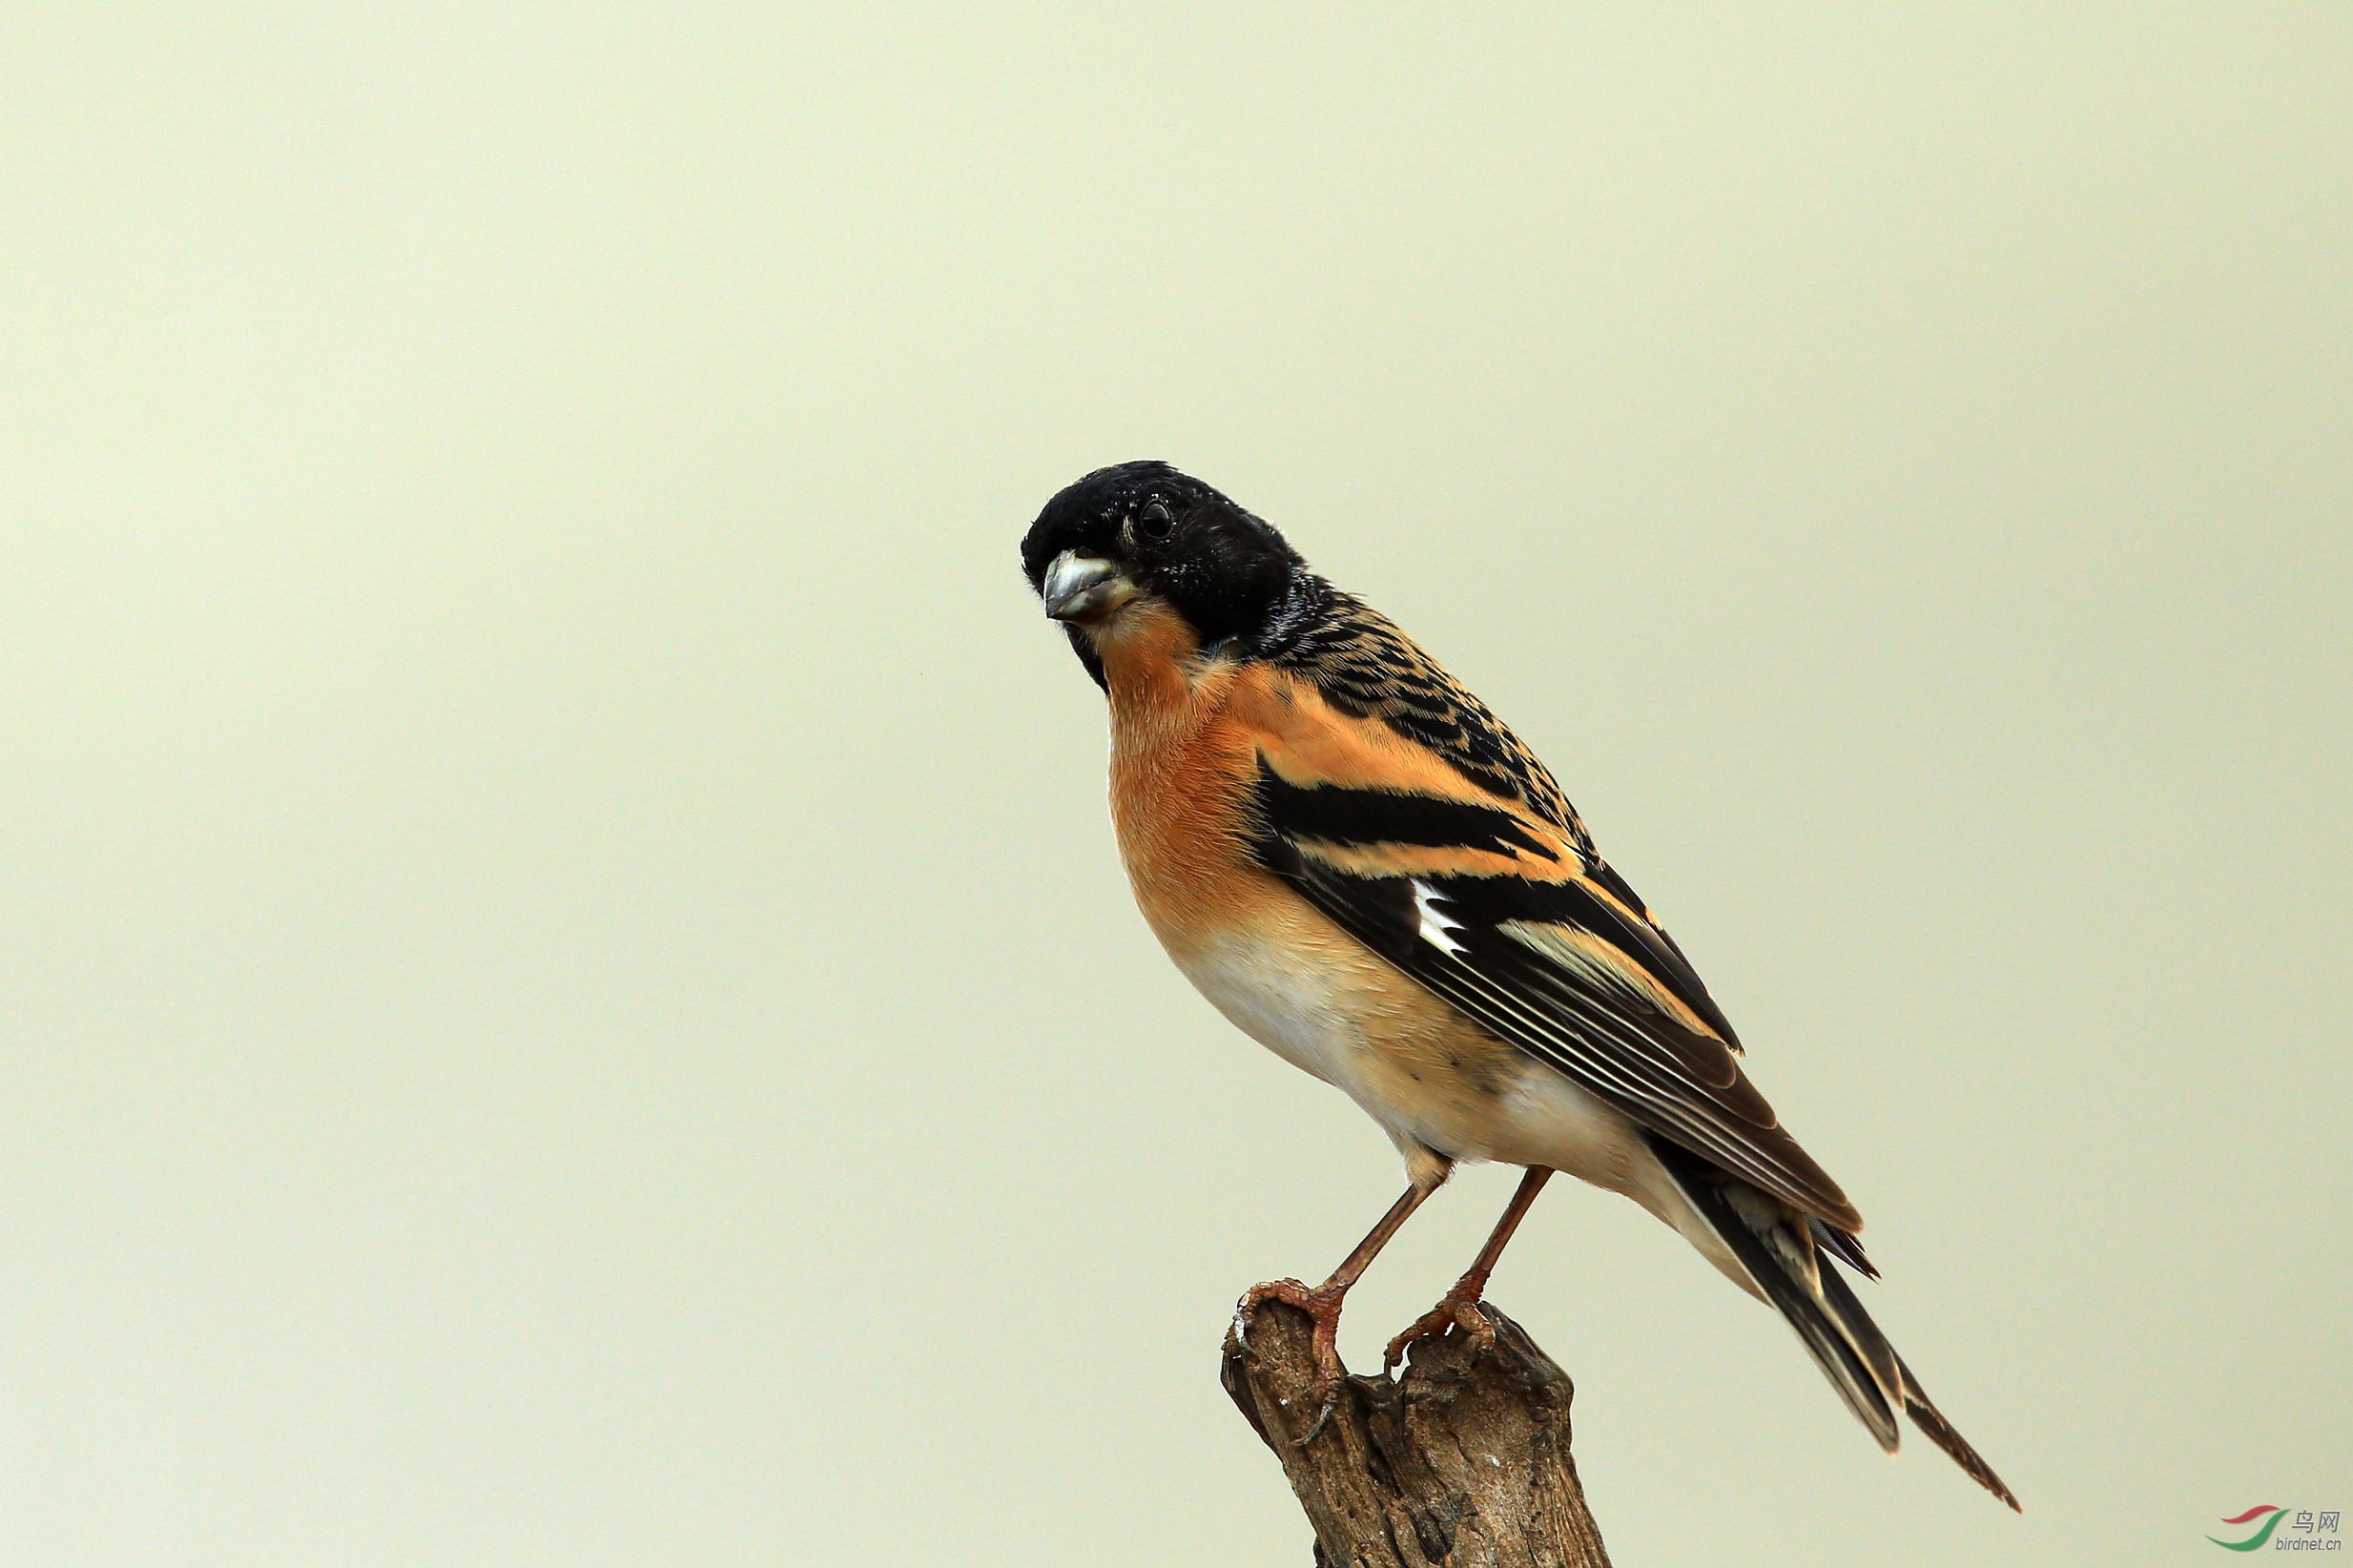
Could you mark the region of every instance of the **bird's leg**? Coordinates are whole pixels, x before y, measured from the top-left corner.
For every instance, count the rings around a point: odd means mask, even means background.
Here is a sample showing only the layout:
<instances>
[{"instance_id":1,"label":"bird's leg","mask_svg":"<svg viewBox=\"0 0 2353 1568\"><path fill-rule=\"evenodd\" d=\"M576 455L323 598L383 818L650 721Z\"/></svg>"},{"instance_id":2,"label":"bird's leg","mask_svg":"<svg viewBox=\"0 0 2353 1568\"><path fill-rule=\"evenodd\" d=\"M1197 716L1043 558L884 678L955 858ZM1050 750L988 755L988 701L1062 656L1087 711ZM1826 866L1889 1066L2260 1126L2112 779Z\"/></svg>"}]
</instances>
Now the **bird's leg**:
<instances>
[{"instance_id":1,"label":"bird's leg","mask_svg":"<svg viewBox=\"0 0 2353 1568\"><path fill-rule=\"evenodd\" d=\"M1323 1284L1311 1290L1295 1278L1254 1285L1238 1304L1231 1336L1237 1346L1246 1345L1247 1323L1253 1310L1268 1299L1280 1300L1308 1313L1313 1324L1311 1350L1316 1371L1314 1389L1320 1409L1299 1442L1305 1444L1319 1433L1333 1409L1344 1370L1336 1352L1336 1331L1344 1297L1396 1231L1444 1179L1446 1167L1441 1167L1436 1181L1414 1181Z\"/></svg>"},{"instance_id":2,"label":"bird's leg","mask_svg":"<svg viewBox=\"0 0 2353 1568\"><path fill-rule=\"evenodd\" d=\"M1480 1297L1505 1246L1551 1174L1551 1169L1539 1166L1528 1167L1513 1198L1471 1267L1430 1310L1389 1343L1384 1353L1384 1372L1401 1363L1408 1347L1421 1340L1440 1336L1451 1327L1460 1326L1478 1351L1494 1345L1494 1327L1478 1309Z\"/></svg>"}]
</instances>

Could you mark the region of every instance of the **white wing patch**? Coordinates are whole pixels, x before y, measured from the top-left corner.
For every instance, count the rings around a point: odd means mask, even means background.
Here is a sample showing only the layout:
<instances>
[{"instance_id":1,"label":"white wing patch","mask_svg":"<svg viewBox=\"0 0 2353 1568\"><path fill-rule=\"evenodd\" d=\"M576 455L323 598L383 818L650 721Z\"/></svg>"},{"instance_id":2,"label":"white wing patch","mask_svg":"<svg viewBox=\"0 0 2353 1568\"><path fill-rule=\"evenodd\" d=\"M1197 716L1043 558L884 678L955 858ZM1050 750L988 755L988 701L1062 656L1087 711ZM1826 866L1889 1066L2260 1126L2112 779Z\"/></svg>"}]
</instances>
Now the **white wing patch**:
<instances>
[{"instance_id":1,"label":"white wing patch","mask_svg":"<svg viewBox=\"0 0 2353 1568\"><path fill-rule=\"evenodd\" d=\"M1412 881L1415 909L1419 919L1418 936L1451 957L1465 952L1464 946L1450 935L1454 931L1463 929L1463 924L1435 906L1440 896L1425 882L1417 878Z\"/></svg>"}]
</instances>

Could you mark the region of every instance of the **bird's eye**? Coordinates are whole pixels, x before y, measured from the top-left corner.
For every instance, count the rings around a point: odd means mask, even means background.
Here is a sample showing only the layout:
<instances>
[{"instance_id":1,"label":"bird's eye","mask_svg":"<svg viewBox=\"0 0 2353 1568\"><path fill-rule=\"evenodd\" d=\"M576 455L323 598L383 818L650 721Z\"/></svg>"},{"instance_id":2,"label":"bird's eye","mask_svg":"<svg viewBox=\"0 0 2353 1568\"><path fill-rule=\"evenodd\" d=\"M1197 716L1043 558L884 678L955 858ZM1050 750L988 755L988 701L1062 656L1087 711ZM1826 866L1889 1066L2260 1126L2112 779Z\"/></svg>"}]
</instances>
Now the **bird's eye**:
<instances>
[{"instance_id":1,"label":"bird's eye","mask_svg":"<svg viewBox=\"0 0 2353 1568\"><path fill-rule=\"evenodd\" d=\"M1168 507L1162 502L1156 500L1146 504L1137 514L1135 525L1138 534L1145 539L1156 541L1165 540L1173 532L1174 519Z\"/></svg>"}]
</instances>

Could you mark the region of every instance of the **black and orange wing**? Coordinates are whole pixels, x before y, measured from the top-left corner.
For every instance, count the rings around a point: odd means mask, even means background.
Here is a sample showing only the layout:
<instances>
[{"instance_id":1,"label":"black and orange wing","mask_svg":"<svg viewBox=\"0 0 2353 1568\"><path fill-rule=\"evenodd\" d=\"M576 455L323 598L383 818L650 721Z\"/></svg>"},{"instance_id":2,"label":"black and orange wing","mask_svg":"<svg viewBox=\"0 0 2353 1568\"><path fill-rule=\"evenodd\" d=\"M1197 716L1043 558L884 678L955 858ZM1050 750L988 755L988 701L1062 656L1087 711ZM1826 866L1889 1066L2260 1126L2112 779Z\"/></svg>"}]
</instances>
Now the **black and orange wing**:
<instances>
[{"instance_id":1,"label":"black and orange wing","mask_svg":"<svg viewBox=\"0 0 2353 1568\"><path fill-rule=\"evenodd\" d=\"M1252 848L1260 863L1374 952L1495 1034L1659 1134L1814 1217L1834 1233L1858 1230L1861 1217L1831 1178L1797 1145L1741 1069L1737 1037L1695 971L1631 890L1600 857L1555 781L1517 738L1387 622L1349 601L1355 634L1326 641L1348 649L1352 668L1336 691L1305 661L1290 668L1330 706L1308 732L1309 711L1259 735ZM1860 1248L1842 1233L1825 1240L1860 1264Z\"/></svg>"}]
</instances>

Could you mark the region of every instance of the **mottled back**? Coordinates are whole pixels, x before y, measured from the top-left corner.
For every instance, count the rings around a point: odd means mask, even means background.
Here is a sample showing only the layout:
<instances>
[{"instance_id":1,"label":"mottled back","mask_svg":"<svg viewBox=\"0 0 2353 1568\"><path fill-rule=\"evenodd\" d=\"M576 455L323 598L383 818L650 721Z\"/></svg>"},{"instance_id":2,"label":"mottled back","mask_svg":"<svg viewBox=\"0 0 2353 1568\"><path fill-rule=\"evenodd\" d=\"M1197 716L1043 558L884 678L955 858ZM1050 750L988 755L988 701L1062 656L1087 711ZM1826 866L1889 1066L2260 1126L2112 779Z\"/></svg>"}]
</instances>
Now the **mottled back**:
<instances>
[{"instance_id":1,"label":"mottled back","mask_svg":"<svg viewBox=\"0 0 2353 1568\"><path fill-rule=\"evenodd\" d=\"M1316 580L1324 601L1318 612L1296 617L1281 649L1271 650L1275 662L1311 681L1336 707L1355 717L1377 717L1407 737L1441 754L1469 779L1493 794L1520 803L1567 835L1581 852L1592 855L1591 839L1555 778L1532 752L1476 697L1435 662L1391 620L1358 599Z\"/></svg>"}]
</instances>

